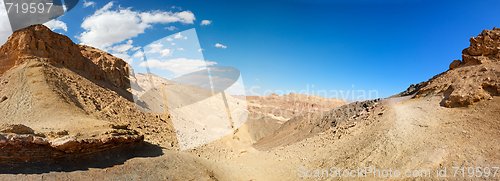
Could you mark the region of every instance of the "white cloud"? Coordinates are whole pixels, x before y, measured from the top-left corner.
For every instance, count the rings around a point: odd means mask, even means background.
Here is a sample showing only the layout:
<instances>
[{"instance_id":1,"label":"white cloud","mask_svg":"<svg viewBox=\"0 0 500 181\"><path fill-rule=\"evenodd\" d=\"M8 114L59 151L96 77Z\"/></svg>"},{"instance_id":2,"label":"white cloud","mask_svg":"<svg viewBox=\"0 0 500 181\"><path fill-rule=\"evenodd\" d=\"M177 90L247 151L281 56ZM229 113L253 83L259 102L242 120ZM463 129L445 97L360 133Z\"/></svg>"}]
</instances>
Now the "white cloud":
<instances>
[{"instance_id":1,"label":"white cloud","mask_svg":"<svg viewBox=\"0 0 500 181\"><path fill-rule=\"evenodd\" d=\"M183 36L180 32L176 34L172 37L175 39L187 39L187 37Z\"/></svg>"},{"instance_id":2,"label":"white cloud","mask_svg":"<svg viewBox=\"0 0 500 181\"><path fill-rule=\"evenodd\" d=\"M204 26L208 26L208 25L212 24L212 21L210 20L202 20L200 24L200 25Z\"/></svg>"},{"instance_id":3,"label":"white cloud","mask_svg":"<svg viewBox=\"0 0 500 181\"><path fill-rule=\"evenodd\" d=\"M171 50L167 48L168 49L163 49L160 53L161 56L164 57L170 56L172 52Z\"/></svg>"},{"instance_id":4,"label":"white cloud","mask_svg":"<svg viewBox=\"0 0 500 181\"><path fill-rule=\"evenodd\" d=\"M112 8L114 4L113 2L110 2L108 3L100 9L95 12L94 15L98 14L102 14L108 11Z\"/></svg>"},{"instance_id":5,"label":"white cloud","mask_svg":"<svg viewBox=\"0 0 500 181\"><path fill-rule=\"evenodd\" d=\"M195 17L193 13L189 11L185 11L174 13L170 12L158 11L154 11L152 12L144 12L139 14L139 15L144 23L150 24L155 23L169 23L180 22L186 24L193 24L195 19Z\"/></svg>"},{"instance_id":6,"label":"white cloud","mask_svg":"<svg viewBox=\"0 0 500 181\"><path fill-rule=\"evenodd\" d=\"M216 43L214 46L217 48L225 49L228 48L226 45L220 43Z\"/></svg>"},{"instance_id":7,"label":"white cloud","mask_svg":"<svg viewBox=\"0 0 500 181\"><path fill-rule=\"evenodd\" d=\"M191 11L181 11L183 12L179 12L174 15L178 16L181 20L182 21L178 21L186 24L193 24L196 19L194 15Z\"/></svg>"},{"instance_id":8,"label":"white cloud","mask_svg":"<svg viewBox=\"0 0 500 181\"><path fill-rule=\"evenodd\" d=\"M92 1L90 1L84 0L83 3L84 7L91 7L89 6L95 7L96 3Z\"/></svg>"},{"instance_id":9,"label":"white cloud","mask_svg":"<svg viewBox=\"0 0 500 181\"><path fill-rule=\"evenodd\" d=\"M182 7L177 6L173 5L175 6L171 6L171 9L182 10Z\"/></svg>"},{"instance_id":10,"label":"white cloud","mask_svg":"<svg viewBox=\"0 0 500 181\"><path fill-rule=\"evenodd\" d=\"M143 52L141 51L137 51L137 52L133 54L133 58L143 58L145 56Z\"/></svg>"},{"instance_id":11,"label":"white cloud","mask_svg":"<svg viewBox=\"0 0 500 181\"><path fill-rule=\"evenodd\" d=\"M131 63L133 60L129 54L127 53L112 53L113 55L114 56L122 59L129 63Z\"/></svg>"},{"instance_id":12,"label":"white cloud","mask_svg":"<svg viewBox=\"0 0 500 181\"><path fill-rule=\"evenodd\" d=\"M78 38L82 44L90 45L101 49L105 49L116 44L128 39L130 39L144 33L146 29L151 28L155 24L165 24L178 22L188 24L194 23L195 17L193 13L189 11L176 12L154 11L144 12L134 11L130 8L120 8L116 10L113 10L113 2L110 2L90 16L85 18L81 26L85 30Z\"/></svg>"},{"instance_id":13,"label":"white cloud","mask_svg":"<svg viewBox=\"0 0 500 181\"><path fill-rule=\"evenodd\" d=\"M133 46L133 40L127 40L127 41L121 44L118 44L108 48L107 51L112 54L112 55L122 59L130 63L132 63L133 59L137 57L135 57L130 55L129 52L134 52L140 49L142 47L137 47Z\"/></svg>"},{"instance_id":14,"label":"white cloud","mask_svg":"<svg viewBox=\"0 0 500 181\"><path fill-rule=\"evenodd\" d=\"M0 45L5 43L10 35L12 34L12 30L10 24L4 5L3 0L0 0Z\"/></svg>"},{"instance_id":15,"label":"white cloud","mask_svg":"<svg viewBox=\"0 0 500 181\"><path fill-rule=\"evenodd\" d=\"M142 62L139 66L145 67L147 66L161 69L166 70L171 72L176 76L177 76L201 70L207 67L208 66L212 66L217 64L216 62L210 61L206 61L198 59L177 58L175 59L171 59L166 61L162 61L155 59L148 60L146 64L146 62Z\"/></svg>"},{"instance_id":16,"label":"white cloud","mask_svg":"<svg viewBox=\"0 0 500 181\"><path fill-rule=\"evenodd\" d=\"M155 43L151 44L147 47L151 49L147 52L150 53L157 53L161 52L161 51L163 48L163 44L161 43Z\"/></svg>"},{"instance_id":17,"label":"white cloud","mask_svg":"<svg viewBox=\"0 0 500 181\"><path fill-rule=\"evenodd\" d=\"M96 10L96 14L86 18L82 24L82 28L87 30L80 35L79 39L81 43L97 47L97 48L104 49L114 44L134 37L145 32L143 31L150 26L147 24L141 23L141 19L137 15L137 13L132 11L129 9L124 9L116 11L109 11L105 9L110 8L108 5L113 3L108 3L105 7L97 11Z\"/></svg>"},{"instance_id":18,"label":"white cloud","mask_svg":"<svg viewBox=\"0 0 500 181\"><path fill-rule=\"evenodd\" d=\"M169 26L164 29L171 31L174 31L178 29L176 26Z\"/></svg>"},{"instance_id":19,"label":"white cloud","mask_svg":"<svg viewBox=\"0 0 500 181\"><path fill-rule=\"evenodd\" d=\"M135 51L137 52L133 53L129 61L128 62L128 63L132 64L134 60L135 61L143 61L145 56L144 52L140 51Z\"/></svg>"},{"instance_id":20,"label":"white cloud","mask_svg":"<svg viewBox=\"0 0 500 181\"><path fill-rule=\"evenodd\" d=\"M173 51L172 50L168 48L164 48L163 44L161 43L153 43L148 46L149 51L148 49L147 53L154 54L160 54L161 57L167 57L171 55Z\"/></svg>"},{"instance_id":21,"label":"white cloud","mask_svg":"<svg viewBox=\"0 0 500 181\"><path fill-rule=\"evenodd\" d=\"M129 50L133 51L137 51L141 49L143 47L134 47Z\"/></svg>"},{"instance_id":22,"label":"white cloud","mask_svg":"<svg viewBox=\"0 0 500 181\"><path fill-rule=\"evenodd\" d=\"M128 40L128 41L122 44L116 45L110 48L110 51L118 53L123 53L127 52L132 49L134 48L133 43L133 41L132 40Z\"/></svg>"},{"instance_id":23,"label":"white cloud","mask_svg":"<svg viewBox=\"0 0 500 181\"><path fill-rule=\"evenodd\" d=\"M60 30L64 30L66 32L68 31L68 27L67 27L66 23L65 23L62 21L55 19L49 21L43 24L52 30L52 31L60 29Z\"/></svg>"}]
</instances>

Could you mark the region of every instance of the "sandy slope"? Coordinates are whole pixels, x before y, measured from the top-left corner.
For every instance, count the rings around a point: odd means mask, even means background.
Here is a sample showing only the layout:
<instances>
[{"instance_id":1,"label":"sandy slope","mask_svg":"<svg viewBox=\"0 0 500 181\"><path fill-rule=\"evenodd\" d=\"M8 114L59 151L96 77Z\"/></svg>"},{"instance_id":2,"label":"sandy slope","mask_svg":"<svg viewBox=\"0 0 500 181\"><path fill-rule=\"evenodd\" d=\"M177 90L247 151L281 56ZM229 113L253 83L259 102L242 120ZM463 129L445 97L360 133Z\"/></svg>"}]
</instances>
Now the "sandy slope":
<instances>
[{"instance_id":1,"label":"sandy slope","mask_svg":"<svg viewBox=\"0 0 500 181\"><path fill-rule=\"evenodd\" d=\"M245 144L240 144L241 139L228 137L199 149L184 153L167 152L163 156L151 158L133 158L120 165L108 168L85 171L50 173L35 175L2 176L2 178L55 178L66 179L92 176L106 180L129 177L133 178L158 179L187 178L229 180L298 180L302 177L313 180L315 174L314 170L335 168L354 169L361 167L370 167L378 169L391 169L403 172L407 170L432 170L430 177L436 179L434 171L439 168L448 168L448 179L455 179L451 170L453 166L500 166L500 158L498 140L500 136L500 119L498 115L500 108L500 98L496 97L492 100L478 103L468 108L446 108L439 106L441 97L429 97L419 99L393 98L383 101L375 107L370 116L349 122L343 122L336 127L325 132L290 145L278 147L267 151L258 151ZM385 179L379 175L367 174L367 177L374 179ZM323 174L323 179L338 180ZM419 175L421 179L429 178L425 175ZM407 179L413 179L413 177L403 177Z\"/></svg>"},{"instance_id":2,"label":"sandy slope","mask_svg":"<svg viewBox=\"0 0 500 181\"><path fill-rule=\"evenodd\" d=\"M353 123L346 123L333 130L291 145L267 151L244 153L234 157L208 150L198 153L209 160L215 159L213 169L217 176L219 171L225 180L273 180L277 179L296 180L302 176L314 178L314 169L329 169L333 167L353 169L360 167L371 167L379 169L391 169L403 172L407 170L433 170L431 177L435 178L434 171L440 168L447 168L451 170L453 166L498 166L500 162L498 139L500 138L500 128L497 114L500 110L500 98L476 105L468 109L447 109L439 106L439 96L426 99L414 99L410 100L397 98L387 100L377 108L385 113L376 119L360 120L352 127ZM367 175L372 178L381 179L378 175ZM453 173L448 173L451 180ZM410 179L414 177L404 177Z\"/></svg>"},{"instance_id":3,"label":"sandy slope","mask_svg":"<svg viewBox=\"0 0 500 181\"><path fill-rule=\"evenodd\" d=\"M81 110L74 107L60 98L53 90L50 84L46 82L46 77L42 64L36 60L32 60L21 66L7 72L1 79L5 83L0 90L0 94L8 98L0 105L0 119L2 123L17 124L23 124L29 126L37 131L44 132L66 130L70 132L75 132L94 127L104 126L111 123L90 117ZM75 121L87 127L78 127L74 126Z\"/></svg>"}]
</instances>

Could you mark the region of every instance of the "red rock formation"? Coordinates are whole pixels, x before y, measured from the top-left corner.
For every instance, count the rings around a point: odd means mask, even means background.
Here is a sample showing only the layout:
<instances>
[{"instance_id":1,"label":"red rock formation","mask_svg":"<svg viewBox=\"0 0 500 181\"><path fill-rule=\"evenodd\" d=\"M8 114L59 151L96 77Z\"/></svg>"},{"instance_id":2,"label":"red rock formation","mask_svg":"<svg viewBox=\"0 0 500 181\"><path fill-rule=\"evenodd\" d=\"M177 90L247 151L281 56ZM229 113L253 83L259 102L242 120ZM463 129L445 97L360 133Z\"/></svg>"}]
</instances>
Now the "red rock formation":
<instances>
[{"instance_id":1,"label":"red rock formation","mask_svg":"<svg viewBox=\"0 0 500 181\"><path fill-rule=\"evenodd\" d=\"M47 62L57 66L63 66L72 70L90 79L97 80L102 80L120 88L126 89L130 88L129 75L130 68L126 62L121 59L112 56L107 53L91 47L74 44L68 37L53 32L43 25L34 25L15 32L10 36L8 40L0 49L0 75L15 66L23 63L25 58L32 57L46 59Z\"/></svg>"},{"instance_id":2,"label":"red rock formation","mask_svg":"<svg viewBox=\"0 0 500 181\"><path fill-rule=\"evenodd\" d=\"M83 45L79 45L82 55L87 59L93 62L98 68L98 70L103 70L105 79L112 82L116 86L126 89L130 88L130 79L129 81L130 66L126 62L119 58L115 57L108 53L100 50L93 47Z\"/></svg>"}]
</instances>

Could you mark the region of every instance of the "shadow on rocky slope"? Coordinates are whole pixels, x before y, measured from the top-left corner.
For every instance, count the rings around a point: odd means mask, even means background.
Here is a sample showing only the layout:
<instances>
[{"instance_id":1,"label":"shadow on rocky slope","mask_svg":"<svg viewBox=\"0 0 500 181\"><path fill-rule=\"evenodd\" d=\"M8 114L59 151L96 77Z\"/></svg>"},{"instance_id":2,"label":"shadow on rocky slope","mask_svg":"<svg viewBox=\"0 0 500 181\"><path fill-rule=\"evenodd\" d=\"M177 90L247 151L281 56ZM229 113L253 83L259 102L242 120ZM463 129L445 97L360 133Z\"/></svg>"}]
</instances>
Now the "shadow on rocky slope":
<instances>
[{"instance_id":1,"label":"shadow on rocky slope","mask_svg":"<svg viewBox=\"0 0 500 181\"><path fill-rule=\"evenodd\" d=\"M123 164L129 159L136 158L157 157L163 155L162 147L145 142L140 144L132 146L125 146L104 151L96 154L86 155L80 155L76 156L74 155L53 160L50 162L36 162L14 163L0 163L0 174L39 174L53 172L63 172L84 171L93 168L107 168Z\"/></svg>"}]
</instances>

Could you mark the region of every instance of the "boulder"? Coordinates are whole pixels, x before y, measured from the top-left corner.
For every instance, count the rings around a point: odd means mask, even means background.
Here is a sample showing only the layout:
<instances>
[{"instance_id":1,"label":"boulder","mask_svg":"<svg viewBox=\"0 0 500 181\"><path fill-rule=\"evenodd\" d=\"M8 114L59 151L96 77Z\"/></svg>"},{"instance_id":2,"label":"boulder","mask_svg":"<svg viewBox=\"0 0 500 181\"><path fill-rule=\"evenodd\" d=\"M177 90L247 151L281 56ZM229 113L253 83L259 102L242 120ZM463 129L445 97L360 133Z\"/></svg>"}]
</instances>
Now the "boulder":
<instances>
[{"instance_id":1,"label":"boulder","mask_svg":"<svg viewBox=\"0 0 500 181\"><path fill-rule=\"evenodd\" d=\"M498 62L500 59L500 29L495 28L492 30L485 30L481 32L478 36L470 39L470 46L462 51L462 57L464 65L472 65L483 64L489 62Z\"/></svg>"},{"instance_id":2,"label":"boulder","mask_svg":"<svg viewBox=\"0 0 500 181\"><path fill-rule=\"evenodd\" d=\"M462 62L459 60L456 60L452 61L453 62L449 65L449 69L451 70L456 68L460 66Z\"/></svg>"},{"instance_id":3,"label":"boulder","mask_svg":"<svg viewBox=\"0 0 500 181\"><path fill-rule=\"evenodd\" d=\"M7 133L24 134L34 134L34 130L29 127L26 126L21 124L4 124L0 125L0 133Z\"/></svg>"}]
</instances>

